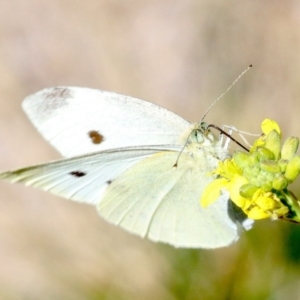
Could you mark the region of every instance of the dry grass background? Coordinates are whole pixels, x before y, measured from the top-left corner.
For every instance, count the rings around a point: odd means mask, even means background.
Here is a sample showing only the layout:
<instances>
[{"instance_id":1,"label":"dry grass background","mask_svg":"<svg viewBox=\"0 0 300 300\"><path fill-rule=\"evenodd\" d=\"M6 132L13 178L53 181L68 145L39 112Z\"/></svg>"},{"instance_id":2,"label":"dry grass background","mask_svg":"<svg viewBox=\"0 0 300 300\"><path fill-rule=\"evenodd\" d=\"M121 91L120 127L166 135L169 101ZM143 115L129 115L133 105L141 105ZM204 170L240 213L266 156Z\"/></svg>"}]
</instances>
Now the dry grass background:
<instances>
[{"instance_id":1,"label":"dry grass background","mask_svg":"<svg viewBox=\"0 0 300 300\"><path fill-rule=\"evenodd\" d=\"M281 124L287 135L298 135L299 122L300 72L300 7L298 1L219 1L197 0L177 1L105 0L76 1L0 0L0 169L9 169L55 159L60 156L38 135L21 110L20 105L24 97L42 88L57 85L74 85L108 90L148 100L166 107L191 121L199 121L203 112L251 62L254 66L211 112L206 120L216 124L231 124L246 131L259 132L259 124L265 117L274 118ZM239 243L227 248L212 251L196 250L177 250L165 245L158 245L131 235L104 222L92 207L69 202L29 188L0 182L0 299L7 299L168 299L273 299L300 298L300 274L299 269L300 238L298 226L267 221L261 222L243 236Z\"/></svg>"}]
</instances>

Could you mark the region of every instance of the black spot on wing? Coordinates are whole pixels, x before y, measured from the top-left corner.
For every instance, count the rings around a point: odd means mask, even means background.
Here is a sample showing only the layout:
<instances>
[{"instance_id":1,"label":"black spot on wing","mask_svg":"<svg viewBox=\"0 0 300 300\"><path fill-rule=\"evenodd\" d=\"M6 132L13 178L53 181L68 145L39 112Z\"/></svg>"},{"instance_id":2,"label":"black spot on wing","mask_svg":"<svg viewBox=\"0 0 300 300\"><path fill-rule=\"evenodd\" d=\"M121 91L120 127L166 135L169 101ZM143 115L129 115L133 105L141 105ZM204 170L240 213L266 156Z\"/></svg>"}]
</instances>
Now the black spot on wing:
<instances>
[{"instance_id":1,"label":"black spot on wing","mask_svg":"<svg viewBox=\"0 0 300 300\"><path fill-rule=\"evenodd\" d=\"M75 176L73 177L78 177L78 178L82 177L86 175L86 173L81 171L73 171L68 174Z\"/></svg>"},{"instance_id":2,"label":"black spot on wing","mask_svg":"<svg viewBox=\"0 0 300 300\"><path fill-rule=\"evenodd\" d=\"M98 131L92 130L93 131L89 131L88 134L88 135L92 141L93 144L99 144L103 142L104 140L104 136L99 133Z\"/></svg>"},{"instance_id":3,"label":"black spot on wing","mask_svg":"<svg viewBox=\"0 0 300 300\"><path fill-rule=\"evenodd\" d=\"M52 88L51 92L47 93L47 95L45 97L46 100L50 100L59 98L61 99L65 99L70 98L74 95L73 94L69 88L61 87L54 87L56 88Z\"/></svg>"},{"instance_id":4,"label":"black spot on wing","mask_svg":"<svg viewBox=\"0 0 300 300\"><path fill-rule=\"evenodd\" d=\"M43 100L43 103L35 107L35 113L39 116L41 120L48 118L49 114L56 110L68 105L68 99L74 98L74 94L72 90L66 87L54 87L56 88L51 88L43 90L34 95L37 97Z\"/></svg>"},{"instance_id":5,"label":"black spot on wing","mask_svg":"<svg viewBox=\"0 0 300 300\"><path fill-rule=\"evenodd\" d=\"M112 182L112 180L109 180L106 182L109 186Z\"/></svg>"}]
</instances>

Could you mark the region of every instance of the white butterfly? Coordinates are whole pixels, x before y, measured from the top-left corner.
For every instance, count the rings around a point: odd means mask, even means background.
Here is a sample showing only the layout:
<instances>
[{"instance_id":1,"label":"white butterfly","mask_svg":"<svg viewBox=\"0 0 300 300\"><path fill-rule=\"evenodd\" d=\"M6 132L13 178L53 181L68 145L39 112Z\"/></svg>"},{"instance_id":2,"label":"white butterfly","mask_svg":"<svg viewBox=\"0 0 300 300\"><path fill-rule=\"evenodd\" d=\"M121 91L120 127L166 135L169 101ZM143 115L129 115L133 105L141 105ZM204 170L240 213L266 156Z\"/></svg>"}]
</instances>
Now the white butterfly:
<instances>
[{"instance_id":1,"label":"white butterfly","mask_svg":"<svg viewBox=\"0 0 300 300\"><path fill-rule=\"evenodd\" d=\"M202 125L194 126L177 115L161 107L145 101L113 93L78 87L56 87L43 90L26 98L23 103L23 108L33 123L45 138L63 155L69 158L0 174L0 178L14 182L20 182L37 187L68 199L88 203L96 206L99 213L105 220L120 226L133 233L152 240L171 244L176 247L199 248L215 248L228 245L237 240L241 231L243 218L235 212L227 194L220 195L220 199L205 209L201 207L199 202L204 188L214 179L210 173L216 166L219 160L225 159L230 154L210 132L205 134ZM189 142L185 145L187 134Z\"/></svg>"}]
</instances>

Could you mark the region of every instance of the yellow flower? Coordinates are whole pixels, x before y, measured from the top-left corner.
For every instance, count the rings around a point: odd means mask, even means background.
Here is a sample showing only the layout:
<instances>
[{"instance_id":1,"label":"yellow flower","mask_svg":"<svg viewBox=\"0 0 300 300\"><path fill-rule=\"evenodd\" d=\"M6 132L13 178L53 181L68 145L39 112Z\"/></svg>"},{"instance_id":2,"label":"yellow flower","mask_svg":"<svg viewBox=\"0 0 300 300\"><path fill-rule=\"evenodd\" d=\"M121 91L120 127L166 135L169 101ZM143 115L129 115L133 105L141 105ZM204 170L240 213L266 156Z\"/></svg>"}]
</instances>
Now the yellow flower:
<instances>
[{"instance_id":1,"label":"yellow flower","mask_svg":"<svg viewBox=\"0 0 300 300\"><path fill-rule=\"evenodd\" d=\"M216 200L220 195L222 189L226 189L228 184L228 181L224 178L218 178L210 183L205 189L202 195L201 201L201 205L204 207L206 207Z\"/></svg>"},{"instance_id":2,"label":"yellow flower","mask_svg":"<svg viewBox=\"0 0 300 300\"><path fill-rule=\"evenodd\" d=\"M266 119L262 122L261 127L262 131L264 135L267 135L273 130L277 131L281 138L282 133L280 127L276 121L270 119Z\"/></svg>"},{"instance_id":3,"label":"yellow flower","mask_svg":"<svg viewBox=\"0 0 300 300\"><path fill-rule=\"evenodd\" d=\"M251 152L255 151L258 147L262 147L265 146L266 142L266 137L274 130L281 139L282 134L281 130L277 122L273 120L269 119L266 119L262 122L261 127L263 133L261 137L255 141L250 151Z\"/></svg>"},{"instance_id":4,"label":"yellow flower","mask_svg":"<svg viewBox=\"0 0 300 300\"><path fill-rule=\"evenodd\" d=\"M296 197L287 189L288 185L296 179L300 173L300 156L296 154L299 144L299 139L295 137L288 138L283 145L281 141L282 135L279 125L273 120L267 119L263 121L261 126L263 135L256 140L248 153L244 152L237 152L233 154L232 158L219 162L218 168L212 172L218 177L206 187L201 199L201 205L205 207L218 199L222 190L228 190L231 199L237 206L241 208L248 217L255 220L266 218L292 220L300 223L300 206Z\"/></svg>"},{"instance_id":5,"label":"yellow flower","mask_svg":"<svg viewBox=\"0 0 300 300\"><path fill-rule=\"evenodd\" d=\"M275 219L279 218L287 214L289 211L288 207L282 204L280 200L277 196L277 195L271 192L265 192L261 189L258 189L253 196L252 201L252 203L246 211L244 211L248 216L249 218L257 220L257 219L261 219L271 217Z\"/></svg>"}]
</instances>

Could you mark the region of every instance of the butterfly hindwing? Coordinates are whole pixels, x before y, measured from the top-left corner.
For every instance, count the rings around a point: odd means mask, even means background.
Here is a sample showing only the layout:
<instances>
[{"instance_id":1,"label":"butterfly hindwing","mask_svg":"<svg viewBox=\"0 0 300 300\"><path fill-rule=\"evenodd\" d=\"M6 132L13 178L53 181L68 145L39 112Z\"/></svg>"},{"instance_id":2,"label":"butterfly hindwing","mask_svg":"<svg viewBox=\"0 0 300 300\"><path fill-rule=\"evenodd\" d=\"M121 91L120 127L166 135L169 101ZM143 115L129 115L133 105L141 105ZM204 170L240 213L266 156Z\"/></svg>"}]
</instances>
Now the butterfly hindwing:
<instances>
[{"instance_id":1,"label":"butterfly hindwing","mask_svg":"<svg viewBox=\"0 0 300 300\"><path fill-rule=\"evenodd\" d=\"M217 202L204 209L200 205L200 199L205 186L214 179L207 171L206 160L196 162L189 154L182 153L176 169L174 165L178 157L178 152L167 151L155 154L137 163L110 184L98 206L99 214L109 221L143 237L147 236L152 240L168 243L177 247L200 248L206 248L219 247L228 245L238 238L238 229L234 220L234 216L228 214L228 196L221 197Z\"/></svg>"},{"instance_id":2,"label":"butterfly hindwing","mask_svg":"<svg viewBox=\"0 0 300 300\"><path fill-rule=\"evenodd\" d=\"M71 158L34 166L21 169L10 172L1 173L0 178L12 182L21 182L27 185L33 186L59 196L69 199L96 205L100 202L102 195L109 184L123 172L128 169L139 161L159 151L168 151L171 149L178 149L178 147L165 146L155 147L148 146L146 147L136 147L114 150L108 150L97 153Z\"/></svg>"}]
</instances>

